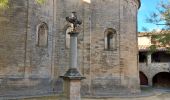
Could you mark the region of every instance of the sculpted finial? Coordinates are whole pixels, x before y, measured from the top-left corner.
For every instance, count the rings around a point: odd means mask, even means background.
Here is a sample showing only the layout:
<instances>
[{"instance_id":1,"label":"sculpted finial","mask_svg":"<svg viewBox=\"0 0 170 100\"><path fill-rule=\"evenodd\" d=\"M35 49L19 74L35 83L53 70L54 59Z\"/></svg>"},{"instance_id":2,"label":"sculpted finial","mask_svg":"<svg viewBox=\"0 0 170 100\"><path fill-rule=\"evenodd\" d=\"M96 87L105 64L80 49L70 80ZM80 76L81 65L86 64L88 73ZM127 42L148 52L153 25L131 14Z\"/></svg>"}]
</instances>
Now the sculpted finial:
<instances>
[{"instance_id":1,"label":"sculpted finial","mask_svg":"<svg viewBox=\"0 0 170 100\"><path fill-rule=\"evenodd\" d=\"M66 17L66 21L70 23L72 28L73 28L73 32L77 32L78 30L77 29L78 25L81 25L82 23L82 21L80 20L78 20L76 12L72 12L72 13L71 17Z\"/></svg>"}]
</instances>

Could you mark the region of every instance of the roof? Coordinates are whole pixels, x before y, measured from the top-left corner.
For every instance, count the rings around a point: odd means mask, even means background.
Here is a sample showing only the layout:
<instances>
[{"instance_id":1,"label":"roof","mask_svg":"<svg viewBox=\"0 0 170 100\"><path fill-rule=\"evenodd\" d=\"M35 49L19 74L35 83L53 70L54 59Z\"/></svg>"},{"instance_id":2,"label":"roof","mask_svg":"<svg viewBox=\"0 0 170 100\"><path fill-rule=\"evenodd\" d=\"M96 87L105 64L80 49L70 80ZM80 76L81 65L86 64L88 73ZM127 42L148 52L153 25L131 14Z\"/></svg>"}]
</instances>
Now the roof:
<instances>
[{"instance_id":1,"label":"roof","mask_svg":"<svg viewBox=\"0 0 170 100\"><path fill-rule=\"evenodd\" d=\"M138 32L138 37L148 36L155 35L166 34L170 34L170 30L163 30L159 32Z\"/></svg>"},{"instance_id":2,"label":"roof","mask_svg":"<svg viewBox=\"0 0 170 100\"><path fill-rule=\"evenodd\" d=\"M138 37L148 37L152 35L156 35L165 34L170 34L170 30L163 30L159 32L139 32ZM143 45L138 45L139 52L140 51L149 51L149 47L152 45L145 44ZM167 48L165 47L159 47L155 50L158 51L167 51ZM151 40L150 39L150 41L151 41Z\"/></svg>"},{"instance_id":3,"label":"roof","mask_svg":"<svg viewBox=\"0 0 170 100\"><path fill-rule=\"evenodd\" d=\"M142 52L150 51L149 46L147 45L140 45L138 46L139 50L140 51L144 51ZM160 47L155 50L157 51L169 51L164 47Z\"/></svg>"}]
</instances>

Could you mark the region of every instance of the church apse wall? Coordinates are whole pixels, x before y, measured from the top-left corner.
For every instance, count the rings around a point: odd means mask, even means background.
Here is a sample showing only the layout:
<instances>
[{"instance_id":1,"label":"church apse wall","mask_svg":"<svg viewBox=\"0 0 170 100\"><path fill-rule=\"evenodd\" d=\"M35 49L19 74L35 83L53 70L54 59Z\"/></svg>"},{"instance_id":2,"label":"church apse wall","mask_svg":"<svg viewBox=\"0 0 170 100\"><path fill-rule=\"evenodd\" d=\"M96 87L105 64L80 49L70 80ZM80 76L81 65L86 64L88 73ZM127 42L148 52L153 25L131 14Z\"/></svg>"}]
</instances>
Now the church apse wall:
<instances>
[{"instance_id":1,"label":"church apse wall","mask_svg":"<svg viewBox=\"0 0 170 100\"><path fill-rule=\"evenodd\" d=\"M64 17L70 16L71 12L76 11L83 24L80 27L80 33L78 36L78 67L82 75L87 78L82 82L81 93L84 95L96 95L105 96L130 92L136 93L139 92L139 75L137 64L137 35L136 28L138 5L139 1L135 0L130 1L126 0L91 0L91 3L86 3L81 0L47 0L45 4L40 5L30 0L23 1L17 0L12 0L9 9L3 12L0 16L4 17L0 20L0 35L2 35L0 45L0 74L1 79L0 83L3 87L6 78L7 80L11 77L18 80L16 81L8 81L10 82L9 86L17 86L19 90L22 85L28 87L34 87L35 91L32 93L38 93L37 90L48 92L53 92L62 93L63 89L63 81L60 77L66 72L69 67L69 40L68 33L70 27ZM36 88L39 86L43 87L45 88ZM7 19L3 19L3 18L7 17Z\"/></svg>"},{"instance_id":2,"label":"church apse wall","mask_svg":"<svg viewBox=\"0 0 170 100\"><path fill-rule=\"evenodd\" d=\"M5 93L8 95L17 95L15 94L24 95L40 93L36 90L40 90L43 92L48 92L52 90L51 86L52 74L52 64L53 40L54 26L55 28L54 21L54 7L53 9L54 2L51 2L51 0L47 0L43 5L38 4L34 1L28 0L9 0L9 7L1 12L0 29L0 39L1 37L0 44L1 45L0 52L0 87L2 87L0 95ZM32 92L27 92L32 88ZM25 90L23 91L23 87Z\"/></svg>"},{"instance_id":3,"label":"church apse wall","mask_svg":"<svg viewBox=\"0 0 170 100\"><path fill-rule=\"evenodd\" d=\"M138 80L139 74L137 64L137 31L136 27L137 19L138 1L116 0L91 0L90 4L81 2L80 0L69 1L65 0L66 1L60 1L57 5L57 9L62 9L57 12L57 23L56 27L57 27L56 43L55 70L55 77L60 84L61 80L59 76L63 75L69 66L69 47L66 45L70 38L67 38L67 29L69 28L65 20L65 16L70 16L72 11L76 11L80 19L82 19L83 25L81 25L81 31L78 37L78 66L80 71L86 78L82 83L82 94L87 95L102 95L126 93L129 91L134 93L139 92L139 78Z\"/></svg>"},{"instance_id":4,"label":"church apse wall","mask_svg":"<svg viewBox=\"0 0 170 100\"><path fill-rule=\"evenodd\" d=\"M3 85L7 84L5 80L5 79L16 78L22 78L24 77L25 59L25 44L27 28L27 3L22 0L11 0L9 4L9 8L6 9L2 11L1 12L0 17L1 15L0 22L0 46L0 76L1 80L0 84L4 84Z\"/></svg>"}]
</instances>

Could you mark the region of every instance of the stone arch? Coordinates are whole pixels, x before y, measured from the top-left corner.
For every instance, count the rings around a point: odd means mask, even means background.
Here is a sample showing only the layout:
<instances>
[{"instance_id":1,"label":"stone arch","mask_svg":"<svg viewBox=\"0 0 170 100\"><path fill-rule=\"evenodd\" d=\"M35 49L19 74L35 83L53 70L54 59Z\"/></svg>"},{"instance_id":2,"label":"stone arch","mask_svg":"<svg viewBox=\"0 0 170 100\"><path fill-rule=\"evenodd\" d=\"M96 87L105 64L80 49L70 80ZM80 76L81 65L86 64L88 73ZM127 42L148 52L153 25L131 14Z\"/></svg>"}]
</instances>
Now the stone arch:
<instances>
[{"instance_id":1,"label":"stone arch","mask_svg":"<svg viewBox=\"0 0 170 100\"><path fill-rule=\"evenodd\" d=\"M170 88L170 73L168 72L159 72L161 73L157 73L152 79L153 86L156 87L166 88Z\"/></svg>"},{"instance_id":2,"label":"stone arch","mask_svg":"<svg viewBox=\"0 0 170 100\"><path fill-rule=\"evenodd\" d=\"M153 71L150 73L150 77L151 79L159 73L163 72L167 72L168 74L169 71L166 67L162 66L158 68L155 67L154 69L150 69Z\"/></svg>"},{"instance_id":3,"label":"stone arch","mask_svg":"<svg viewBox=\"0 0 170 100\"><path fill-rule=\"evenodd\" d=\"M70 48L70 37L69 32L73 31L72 30L72 27L67 27L64 32L65 34L65 44L66 48Z\"/></svg>"},{"instance_id":4,"label":"stone arch","mask_svg":"<svg viewBox=\"0 0 170 100\"><path fill-rule=\"evenodd\" d=\"M116 34L116 30L112 28L109 28L105 30L104 34L105 48L107 50L112 50L116 49L116 45L117 39L116 40L117 35Z\"/></svg>"},{"instance_id":5,"label":"stone arch","mask_svg":"<svg viewBox=\"0 0 170 100\"><path fill-rule=\"evenodd\" d=\"M42 47L43 45L43 47L46 46L47 46L48 42L48 25L44 22L40 23L42 24L37 25L37 35L36 33L37 37L36 42L37 42L37 46L38 46Z\"/></svg>"},{"instance_id":6,"label":"stone arch","mask_svg":"<svg viewBox=\"0 0 170 100\"><path fill-rule=\"evenodd\" d=\"M66 49L70 48L70 38L69 31L70 33L73 29L71 25L72 24L66 24L63 29L63 33L65 40L65 47Z\"/></svg>"},{"instance_id":7,"label":"stone arch","mask_svg":"<svg viewBox=\"0 0 170 100\"><path fill-rule=\"evenodd\" d=\"M141 71L139 72L140 80L140 85L148 85L148 79L146 75Z\"/></svg>"}]
</instances>

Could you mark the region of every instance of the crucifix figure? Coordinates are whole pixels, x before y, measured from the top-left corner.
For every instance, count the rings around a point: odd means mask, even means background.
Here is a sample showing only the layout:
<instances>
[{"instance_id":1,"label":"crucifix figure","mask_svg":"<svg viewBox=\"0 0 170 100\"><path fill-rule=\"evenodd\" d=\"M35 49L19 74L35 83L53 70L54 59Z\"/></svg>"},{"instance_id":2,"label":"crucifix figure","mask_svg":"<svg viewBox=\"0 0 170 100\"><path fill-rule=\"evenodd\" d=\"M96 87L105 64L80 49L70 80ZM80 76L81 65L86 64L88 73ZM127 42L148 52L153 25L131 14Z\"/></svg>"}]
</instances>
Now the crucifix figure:
<instances>
[{"instance_id":1,"label":"crucifix figure","mask_svg":"<svg viewBox=\"0 0 170 100\"><path fill-rule=\"evenodd\" d=\"M76 32L77 31L76 28L79 27L77 26L82 24L82 21L80 20L78 20L76 12L72 12L72 16L70 17L66 17L66 21L70 23L72 28L73 28L73 32Z\"/></svg>"}]
</instances>

